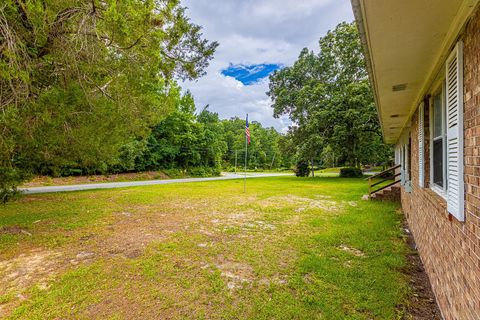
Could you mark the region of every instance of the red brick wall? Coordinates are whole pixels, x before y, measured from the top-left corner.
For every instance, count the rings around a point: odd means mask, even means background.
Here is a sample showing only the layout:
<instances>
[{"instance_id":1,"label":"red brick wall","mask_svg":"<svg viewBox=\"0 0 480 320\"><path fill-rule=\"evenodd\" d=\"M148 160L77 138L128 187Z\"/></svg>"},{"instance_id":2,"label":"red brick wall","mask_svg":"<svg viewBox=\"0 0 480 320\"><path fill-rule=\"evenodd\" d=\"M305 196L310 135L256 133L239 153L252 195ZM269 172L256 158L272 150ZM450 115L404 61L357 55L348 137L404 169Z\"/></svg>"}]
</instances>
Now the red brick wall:
<instances>
[{"instance_id":1,"label":"red brick wall","mask_svg":"<svg viewBox=\"0 0 480 320\"><path fill-rule=\"evenodd\" d=\"M407 193L402 189L402 204L411 230L415 238L418 249L430 279L440 308L446 319L480 319L480 9L468 23L462 37L464 42L464 96L465 100L464 119L464 145L465 165L464 169L465 185L465 222L460 222L453 218L450 222L446 206L446 201L428 188L429 173L428 108L426 108L425 131L426 170L425 176L427 188L419 188L418 180L418 112L413 116L411 130L412 148L411 152L412 160L412 193Z\"/></svg>"}]
</instances>

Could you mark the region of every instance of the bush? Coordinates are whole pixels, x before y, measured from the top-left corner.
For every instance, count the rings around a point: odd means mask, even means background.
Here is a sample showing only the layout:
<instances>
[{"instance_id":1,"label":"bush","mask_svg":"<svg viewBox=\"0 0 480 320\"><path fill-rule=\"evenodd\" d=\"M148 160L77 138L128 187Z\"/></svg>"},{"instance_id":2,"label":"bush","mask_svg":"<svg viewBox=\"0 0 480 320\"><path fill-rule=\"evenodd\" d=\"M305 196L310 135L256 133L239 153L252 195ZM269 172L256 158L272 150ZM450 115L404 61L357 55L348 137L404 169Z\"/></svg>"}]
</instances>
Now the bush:
<instances>
[{"instance_id":1,"label":"bush","mask_svg":"<svg viewBox=\"0 0 480 320\"><path fill-rule=\"evenodd\" d=\"M220 169L216 167L211 167L213 168L207 167L193 167L188 170L188 175L195 177L208 177L219 176L221 173Z\"/></svg>"},{"instance_id":2,"label":"bush","mask_svg":"<svg viewBox=\"0 0 480 320\"><path fill-rule=\"evenodd\" d=\"M296 166L295 171L296 176L299 177L308 177L310 173L309 163L306 161L299 161Z\"/></svg>"},{"instance_id":3,"label":"bush","mask_svg":"<svg viewBox=\"0 0 480 320\"><path fill-rule=\"evenodd\" d=\"M202 167L193 167L195 168L191 168L188 170L188 174L194 177L209 177L208 168Z\"/></svg>"},{"instance_id":4,"label":"bush","mask_svg":"<svg viewBox=\"0 0 480 320\"><path fill-rule=\"evenodd\" d=\"M162 170L168 177L173 179L176 178L180 178L184 177L184 173L179 169L175 168L171 169L164 169Z\"/></svg>"},{"instance_id":5,"label":"bush","mask_svg":"<svg viewBox=\"0 0 480 320\"><path fill-rule=\"evenodd\" d=\"M210 168L211 174L211 176L220 176L221 174L221 168L217 167L212 167L214 168Z\"/></svg>"},{"instance_id":6,"label":"bush","mask_svg":"<svg viewBox=\"0 0 480 320\"><path fill-rule=\"evenodd\" d=\"M62 177L71 176L80 176L84 174L84 172L82 169L78 168L62 168L60 172L60 174Z\"/></svg>"},{"instance_id":7,"label":"bush","mask_svg":"<svg viewBox=\"0 0 480 320\"><path fill-rule=\"evenodd\" d=\"M362 177L363 175L362 170L358 168L354 167L348 167L344 168L341 168L340 171L340 177L353 178Z\"/></svg>"},{"instance_id":8,"label":"bush","mask_svg":"<svg viewBox=\"0 0 480 320\"><path fill-rule=\"evenodd\" d=\"M0 167L0 203L5 203L20 195L16 187L28 178L28 174L18 169L13 168L9 167Z\"/></svg>"}]
</instances>

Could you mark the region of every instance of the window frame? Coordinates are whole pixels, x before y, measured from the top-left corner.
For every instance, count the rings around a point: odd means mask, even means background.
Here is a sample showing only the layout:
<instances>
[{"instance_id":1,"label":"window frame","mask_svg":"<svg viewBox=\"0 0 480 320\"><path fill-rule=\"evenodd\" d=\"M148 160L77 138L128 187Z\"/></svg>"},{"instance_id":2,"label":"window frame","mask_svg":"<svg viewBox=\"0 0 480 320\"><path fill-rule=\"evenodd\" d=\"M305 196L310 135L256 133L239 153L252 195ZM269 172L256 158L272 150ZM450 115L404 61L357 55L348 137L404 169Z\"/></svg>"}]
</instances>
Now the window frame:
<instances>
[{"instance_id":1,"label":"window frame","mask_svg":"<svg viewBox=\"0 0 480 320\"><path fill-rule=\"evenodd\" d=\"M418 184L419 188L425 188L425 180L426 172L425 167L426 158L425 153L426 155L425 138L426 138L425 133L425 125L426 127L425 118L425 108L429 105L427 101L424 100L419 104L418 109L418 130L417 134L418 142Z\"/></svg>"},{"instance_id":2,"label":"window frame","mask_svg":"<svg viewBox=\"0 0 480 320\"><path fill-rule=\"evenodd\" d=\"M406 192L412 192L412 176L411 172L412 168L411 147L412 149L411 142L411 138L410 123L405 130L401 135L397 144L400 151L401 178L401 184Z\"/></svg>"},{"instance_id":3,"label":"window frame","mask_svg":"<svg viewBox=\"0 0 480 320\"><path fill-rule=\"evenodd\" d=\"M447 176L447 169L448 153L447 146L446 101L446 82L445 75L442 75L442 78L438 82L432 91L433 93L430 98L429 104L430 148L429 152L430 172L430 189L439 195L444 199L447 200L448 181ZM442 106L441 111L442 115L441 119L442 123L441 131L442 147L442 169L443 187L434 182L434 142L439 140L440 136L434 138L435 104L435 97L439 94L441 94L441 98Z\"/></svg>"}]
</instances>

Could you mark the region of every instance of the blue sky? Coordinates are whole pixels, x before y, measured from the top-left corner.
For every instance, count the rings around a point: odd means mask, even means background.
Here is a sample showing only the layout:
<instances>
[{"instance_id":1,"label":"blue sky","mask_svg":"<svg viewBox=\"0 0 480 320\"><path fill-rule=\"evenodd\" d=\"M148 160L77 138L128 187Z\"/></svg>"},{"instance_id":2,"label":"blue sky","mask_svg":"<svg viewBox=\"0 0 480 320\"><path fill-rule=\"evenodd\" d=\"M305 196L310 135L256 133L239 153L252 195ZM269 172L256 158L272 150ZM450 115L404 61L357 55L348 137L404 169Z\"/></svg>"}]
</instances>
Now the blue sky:
<instances>
[{"instance_id":1,"label":"blue sky","mask_svg":"<svg viewBox=\"0 0 480 320\"><path fill-rule=\"evenodd\" d=\"M230 64L228 68L221 70L221 75L232 77L245 85L251 85L256 83L262 79L266 78L273 72L281 68L281 64L268 64L264 63L262 64L256 64L246 65L242 64L236 65Z\"/></svg>"},{"instance_id":2,"label":"blue sky","mask_svg":"<svg viewBox=\"0 0 480 320\"><path fill-rule=\"evenodd\" d=\"M317 52L319 38L342 21L353 21L353 16L349 0L182 0L182 5L188 7L187 14L193 22L202 26L204 37L220 44L213 60L207 70L207 75L195 81L182 83L182 87L191 91L195 98L197 108L201 109L208 103L211 111L219 112L220 117L227 118L237 116L244 117L247 112L251 121L258 121L267 126L272 126L283 132L290 123L286 117L275 119L272 115L271 101L266 94L268 90L268 73L280 67L291 65L297 58L302 48L306 47Z\"/></svg>"}]
</instances>

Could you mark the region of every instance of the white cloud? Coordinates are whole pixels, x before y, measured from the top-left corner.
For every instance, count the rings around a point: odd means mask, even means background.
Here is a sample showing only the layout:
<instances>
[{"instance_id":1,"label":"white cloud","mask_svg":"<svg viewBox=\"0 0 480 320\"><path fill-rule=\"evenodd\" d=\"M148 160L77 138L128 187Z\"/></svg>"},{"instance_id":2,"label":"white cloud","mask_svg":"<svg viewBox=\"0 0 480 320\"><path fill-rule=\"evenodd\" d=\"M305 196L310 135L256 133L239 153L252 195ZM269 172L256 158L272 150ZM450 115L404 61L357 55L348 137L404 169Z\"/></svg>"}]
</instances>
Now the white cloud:
<instances>
[{"instance_id":1,"label":"white cloud","mask_svg":"<svg viewBox=\"0 0 480 320\"><path fill-rule=\"evenodd\" d=\"M218 112L221 117L226 118L235 116L244 117L247 112L251 121L258 121L267 126L273 126L284 132L289 123L288 119L274 119L270 100L266 93L268 89L268 79L246 86L231 77L223 76L220 72L231 64L275 64L290 65L295 61L302 48L306 47L316 51L318 39L342 21L349 21L353 19L349 0L190 0L184 0L182 4L188 7L187 14L193 22L202 26L205 38L218 41L220 45L210 66L207 75L197 81L184 83L183 87L190 90L193 94L199 109L209 103L211 111Z\"/></svg>"}]
</instances>

